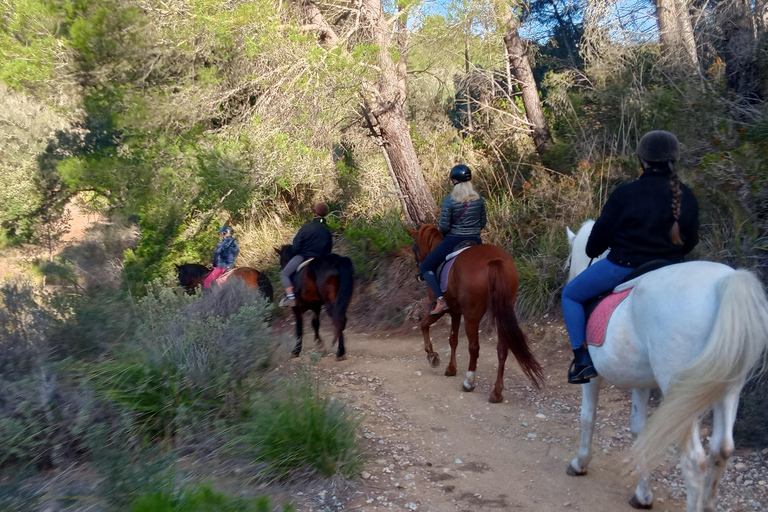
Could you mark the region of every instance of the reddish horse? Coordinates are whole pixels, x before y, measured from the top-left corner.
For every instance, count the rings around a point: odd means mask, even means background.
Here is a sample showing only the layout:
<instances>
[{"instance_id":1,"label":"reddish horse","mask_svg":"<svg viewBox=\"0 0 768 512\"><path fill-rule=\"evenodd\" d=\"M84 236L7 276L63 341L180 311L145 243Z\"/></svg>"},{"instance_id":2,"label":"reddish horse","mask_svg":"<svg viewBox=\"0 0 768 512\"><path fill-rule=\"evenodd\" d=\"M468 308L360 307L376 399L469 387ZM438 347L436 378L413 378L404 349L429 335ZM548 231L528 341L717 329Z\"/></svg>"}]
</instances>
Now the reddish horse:
<instances>
[{"instance_id":1,"label":"reddish horse","mask_svg":"<svg viewBox=\"0 0 768 512\"><path fill-rule=\"evenodd\" d=\"M251 288L258 289L269 301L273 301L273 290L270 279L263 273L250 267L237 267L226 278L235 277L240 279ZM186 289L188 293L194 293L196 287L201 286L212 269L203 265L197 264L176 265L179 285ZM220 277L217 281L221 281Z\"/></svg>"},{"instance_id":2,"label":"reddish horse","mask_svg":"<svg viewBox=\"0 0 768 512\"><path fill-rule=\"evenodd\" d=\"M490 403L498 403L502 401L504 369L508 351L512 352L523 371L537 388L544 379L543 370L528 346L527 339L518 324L514 310L518 287L518 276L514 262L502 248L488 244L482 244L469 248L458 255L449 272L447 289L443 296L449 308L447 312L451 317L451 333L450 337L451 357L445 372L445 376L455 376L457 372L456 361L456 350L458 343L458 333L462 314L469 343L470 359L466 378L462 387L464 391L473 391L475 387L476 367L479 354L479 323L488 310L496 324L498 335L497 351L499 363L496 382L490 397ZM421 263L443 238L436 226L424 223L418 231L408 230L414 238L414 252L417 263ZM433 368L439 364L439 356L433 349L429 333L430 326L439 320L442 315L428 315L422 320L421 325L428 360ZM434 294L428 289L430 302L435 300Z\"/></svg>"}]
</instances>

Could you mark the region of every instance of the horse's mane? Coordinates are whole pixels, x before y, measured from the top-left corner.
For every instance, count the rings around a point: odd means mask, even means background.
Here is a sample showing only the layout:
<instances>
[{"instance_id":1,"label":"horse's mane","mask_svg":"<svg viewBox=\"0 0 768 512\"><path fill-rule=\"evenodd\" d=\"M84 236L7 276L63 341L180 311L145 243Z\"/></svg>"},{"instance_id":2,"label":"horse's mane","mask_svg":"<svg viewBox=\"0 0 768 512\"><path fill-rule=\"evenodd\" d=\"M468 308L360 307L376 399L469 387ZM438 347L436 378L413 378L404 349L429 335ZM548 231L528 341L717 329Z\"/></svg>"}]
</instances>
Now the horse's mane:
<instances>
[{"instance_id":1,"label":"horse's mane","mask_svg":"<svg viewBox=\"0 0 768 512\"><path fill-rule=\"evenodd\" d=\"M417 242L421 253L425 255L435 248L443 238L443 236L435 225L426 223L419 228L417 236Z\"/></svg>"},{"instance_id":2,"label":"horse's mane","mask_svg":"<svg viewBox=\"0 0 768 512\"><path fill-rule=\"evenodd\" d=\"M188 263L177 266L178 272L180 277L185 277L194 279L196 278L203 277L210 273L211 269L203 265L194 263Z\"/></svg>"},{"instance_id":3,"label":"horse's mane","mask_svg":"<svg viewBox=\"0 0 768 512\"><path fill-rule=\"evenodd\" d=\"M592 259L587 256L586 249L587 242L595 223L593 219L587 219L581 226L573 238L569 240L571 247L571 255L569 261L569 282L588 267ZM596 261L605 257L607 252L594 259Z\"/></svg>"}]
</instances>

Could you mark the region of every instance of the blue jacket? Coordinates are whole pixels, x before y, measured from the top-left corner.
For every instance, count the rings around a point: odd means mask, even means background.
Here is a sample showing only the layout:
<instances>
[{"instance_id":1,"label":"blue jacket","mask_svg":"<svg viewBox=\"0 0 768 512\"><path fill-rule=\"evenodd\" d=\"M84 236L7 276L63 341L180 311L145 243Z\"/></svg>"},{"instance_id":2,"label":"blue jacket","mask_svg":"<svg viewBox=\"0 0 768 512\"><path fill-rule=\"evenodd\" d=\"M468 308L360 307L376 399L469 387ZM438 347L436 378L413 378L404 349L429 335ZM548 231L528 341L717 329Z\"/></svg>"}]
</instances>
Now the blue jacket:
<instances>
[{"instance_id":1,"label":"blue jacket","mask_svg":"<svg viewBox=\"0 0 768 512\"><path fill-rule=\"evenodd\" d=\"M450 195L444 199L442 206L439 225L439 231L445 236L480 236L481 231L485 226L487 222L486 210L484 201L482 197L469 203L461 203L453 201Z\"/></svg>"},{"instance_id":2,"label":"blue jacket","mask_svg":"<svg viewBox=\"0 0 768 512\"><path fill-rule=\"evenodd\" d=\"M232 267L240 251L237 241L234 237L228 237L220 241L215 250L213 258L213 267Z\"/></svg>"}]
</instances>

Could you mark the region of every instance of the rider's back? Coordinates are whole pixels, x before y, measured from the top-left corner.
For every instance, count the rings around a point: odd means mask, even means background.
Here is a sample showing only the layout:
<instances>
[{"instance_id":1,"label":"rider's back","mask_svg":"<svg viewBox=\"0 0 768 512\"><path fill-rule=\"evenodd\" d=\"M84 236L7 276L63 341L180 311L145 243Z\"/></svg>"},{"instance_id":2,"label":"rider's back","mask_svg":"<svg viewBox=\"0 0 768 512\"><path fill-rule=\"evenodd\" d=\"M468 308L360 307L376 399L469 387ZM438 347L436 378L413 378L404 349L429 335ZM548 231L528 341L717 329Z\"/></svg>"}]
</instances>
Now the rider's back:
<instances>
[{"instance_id":1,"label":"rider's back","mask_svg":"<svg viewBox=\"0 0 768 512\"><path fill-rule=\"evenodd\" d=\"M439 227L440 232L444 235L463 236L479 236L487 221L484 201L482 197L468 202L458 202L453 200L451 194L445 198L442 206Z\"/></svg>"},{"instance_id":2,"label":"rider's back","mask_svg":"<svg viewBox=\"0 0 768 512\"><path fill-rule=\"evenodd\" d=\"M636 267L653 260L662 259L674 262L681 262L685 254L691 251L698 241L698 203L692 191L680 182L681 200L680 216L678 220L682 244L674 244L670 238L670 230L674 222L672 205L672 191L670 187L668 175L660 173L644 173L640 178L617 188L608 199L599 218L595 224L586 247L588 256L597 257L609 248L608 260L624 267Z\"/></svg>"},{"instance_id":3,"label":"rider's back","mask_svg":"<svg viewBox=\"0 0 768 512\"><path fill-rule=\"evenodd\" d=\"M332 233L317 219L302 226L294 238L293 243L294 253L307 258L323 256L331 253L332 249Z\"/></svg>"}]
</instances>

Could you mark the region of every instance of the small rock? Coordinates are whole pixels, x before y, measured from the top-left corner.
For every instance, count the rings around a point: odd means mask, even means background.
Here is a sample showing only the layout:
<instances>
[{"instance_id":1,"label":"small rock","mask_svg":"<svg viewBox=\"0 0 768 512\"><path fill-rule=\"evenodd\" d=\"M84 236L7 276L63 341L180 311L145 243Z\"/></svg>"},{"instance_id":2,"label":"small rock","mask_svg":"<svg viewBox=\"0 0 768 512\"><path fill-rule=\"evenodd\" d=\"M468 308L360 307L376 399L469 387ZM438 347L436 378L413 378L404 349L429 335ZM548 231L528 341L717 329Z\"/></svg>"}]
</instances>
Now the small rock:
<instances>
[{"instance_id":1,"label":"small rock","mask_svg":"<svg viewBox=\"0 0 768 512\"><path fill-rule=\"evenodd\" d=\"M534 416L537 418L541 419L545 419L548 417L541 413L538 413Z\"/></svg>"},{"instance_id":2,"label":"small rock","mask_svg":"<svg viewBox=\"0 0 768 512\"><path fill-rule=\"evenodd\" d=\"M572 502L566 502L562 504L564 505L562 506L566 507L570 507L571 503Z\"/></svg>"},{"instance_id":3,"label":"small rock","mask_svg":"<svg viewBox=\"0 0 768 512\"><path fill-rule=\"evenodd\" d=\"M370 479L372 475L368 472L367 471L363 471L361 474L362 478L368 480L366 479Z\"/></svg>"},{"instance_id":4,"label":"small rock","mask_svg":"<svg viewBox=\"0 0 768 512\"><path fill-rule=\"evenodd\" d=\"M455 458L454 461L454 463L458 464L462 464L463 462L463 460L459 458Z\"/></svg>"},{"instance_id":5,"label":"small rock","mask_svg":"<svg viewBox=\"0 0 768 512\"><path fill-rule=\"evenodd\" d=\"M735 464L734 469L739 472L743 472L747 471L747 467L746 464L740 462L740 463Z\"/></svg>"},{"instance_id":6,"label":"small rock","mask_svg":"<svg viewBox=\"0 0 768 512\"><path fill-rule=\"evenodd\" d=\"M422 374L422 372L417 370L416 372L415 370L415 374L418 376L421 376Z\"/></svg>"},{"instance_id":7,"label":"small rock","mask_svg":"<svg viewBox=\"0 0 768 512\"><path fill-rule=\"evenodd\" d=\"M411 473L404 475L404 479L407 480L415 478L415 475Z\"/></svg>"},{"instance_id":8,"label":"small rock","mask_svg":"<svg viewBox=\"0 0 768 512\"><path fill-rule=\"evenodd\" d=\"M408 502L405 506L407 509L412 510L417 510L418 507L416 503L412 502Z\"/></svg>"},{"instance_id":9,"label":"small rock","mask_svg":"<svg viewBox=\"0 0 768 512\"><path fill-rule=\"evenodd\" d=\"M526 436L527 438L532 439L537 438L537 434L533 433L528 433Z\"/></svg>"}]
</instances>

